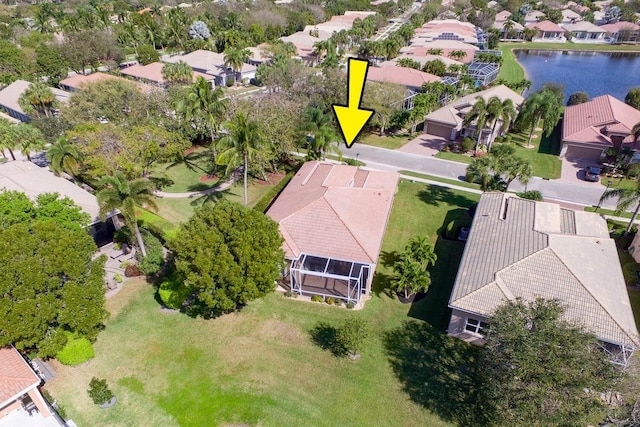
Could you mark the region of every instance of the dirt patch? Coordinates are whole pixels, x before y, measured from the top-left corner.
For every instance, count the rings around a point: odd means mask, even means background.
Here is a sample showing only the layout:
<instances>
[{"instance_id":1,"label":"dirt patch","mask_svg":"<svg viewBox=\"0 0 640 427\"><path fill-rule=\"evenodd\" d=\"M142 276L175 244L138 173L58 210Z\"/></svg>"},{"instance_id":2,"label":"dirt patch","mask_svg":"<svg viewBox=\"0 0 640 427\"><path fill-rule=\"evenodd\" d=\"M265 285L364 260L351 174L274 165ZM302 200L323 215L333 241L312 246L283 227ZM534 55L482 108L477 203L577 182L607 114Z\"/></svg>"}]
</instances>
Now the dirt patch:
<instances>
[{"instance_id":1,"label":"dirt patch","mask_svg":"<svg viewBox=\"0 0 640 427\"><path fill-rule=\"evenodd\" d=\"M194 145L192 146L183 152L183 155L186 156L187 156L192 153L196 151L198 147Z\"/></svg>"},{"instance_id":2,"label":"dirt patch","mask_svg":"<svg viewBox=\"0 0 640 427\"><path fill-rule=\"evenodd\" d=\"M199 178L199 180L200 182L207 183L215 182L220 180L220 178L216 175L211 176L209 175L204 175Z\"/></svg>"},{"instance_id":3,"label":"dirt patch","mask_svg":"<svg viewBox=\"0 0 640 427\"><path fill-rule=\"evenodd\" d=\"M257 183L261 185L276 185L285 177L286 173L284 172L279 172L277 173L271 173L267 174L267 181L265 181L261 179L257 180Z\"/></svg>"}]
</instances>

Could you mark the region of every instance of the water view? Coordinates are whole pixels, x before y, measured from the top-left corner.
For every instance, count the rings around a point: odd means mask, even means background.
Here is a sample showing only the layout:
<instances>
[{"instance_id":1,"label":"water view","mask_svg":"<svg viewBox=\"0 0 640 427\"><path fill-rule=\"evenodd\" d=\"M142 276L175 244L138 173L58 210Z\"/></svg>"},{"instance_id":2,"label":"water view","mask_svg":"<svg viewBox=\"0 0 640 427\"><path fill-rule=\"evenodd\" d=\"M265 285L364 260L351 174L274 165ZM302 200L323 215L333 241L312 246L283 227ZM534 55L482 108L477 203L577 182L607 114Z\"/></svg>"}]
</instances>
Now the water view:
<instances>
[{"instance_id":1,"label":"water view","mask_svg":"<svg viewBox=\"0 0 640 427\"><path fill-rule=\"evenodd\" d=\"M532 81L531 91L538 91L546 82L555 82L565 86L565 103L570 94L580 91L587 92L591 98L601 95L610 94L622 101L632 87L640 86L640 53L599 52L561 51L528 50L513 50L516 58L526 71L527 78Z\"/></svg>"}]
</instances>

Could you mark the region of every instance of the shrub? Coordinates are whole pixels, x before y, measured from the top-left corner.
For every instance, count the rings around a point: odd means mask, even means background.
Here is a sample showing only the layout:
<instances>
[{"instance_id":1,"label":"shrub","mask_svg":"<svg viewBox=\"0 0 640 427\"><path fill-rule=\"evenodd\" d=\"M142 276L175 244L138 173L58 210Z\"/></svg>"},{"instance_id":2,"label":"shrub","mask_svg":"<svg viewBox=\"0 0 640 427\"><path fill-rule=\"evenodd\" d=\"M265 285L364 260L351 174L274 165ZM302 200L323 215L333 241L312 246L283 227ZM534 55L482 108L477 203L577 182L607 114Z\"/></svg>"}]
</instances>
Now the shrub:
<instances>
[{"instance_id":1,"label":"shrub","mask_svg":"<svg viewBox=\"0 0 640 427\"><path fill-rule=\"evenodd\" d=\"M293 297L293 293L290 291L285 291L284 294L284 296L288 298L292 298Z\"/></svg>"},{"instance_id":2,"label":"shrub","mask_svg":"<svg viewBox=\"0 0 640 427\"><path fill-rule=\"evenodd\" d=\"M541 192L537 190L530 190L524 192L516 193L517 196L521 198L531 200L540 201L544 200Z\"/></svg>"},{"instance_id":3,"label":"shrub","mask_svg":"<svg viewBox=\"0 0 640 427\"><path fill-rule=\"evenodd\" d=\"M346 306L347 309L353 309L355 306L356 305L352 302L348 302Z\"/></svg>"},{"instance_id":4,"label":"shrub","mask_svg":"<svg viewBox=\"0 0 640 427\"><path fill-rule=\"evenodd\" d=\"M71 366L80 364L92 359L95 355L91 342L85 337L78 337L70 333L66 333L68 337L66 345L56 354L56 359L62 364Z\"/></svg>"},{"instance_id":5,"label":"shrub","mask_svg":"<svg viewBox=\"0 0 640 427\"><path fill-rule=\"evenodd\" d=\"M335 298L331 297L328 297L325 302L329 305L333 305L335 302Z\"/></svg>"},{"instance_id":6,"label":"shrub","mask_svg":"<svg viewBox=\"0 0 640 427\"><path fill-rule=\"evenodd\" d=\"M137 255L139 263L138 264L138 268L146 275L152 275L159 271L164 262L164 254L162 245L158 239L145 229L140 230L144 241L147 254L146 258L142 258L140 250Z\"/></svg>"},{"instance_id":7,"label":"shrub","mask_svg":"<svg viewBox=\"0 0 640 427\"><path fill-rule=\"evenodd\" d=\"M475 141L471 138L467 137L463 139L461 145L463 151L466 152L472 151L475 145Z\"/></svg>"},{"instance_id":8,"label":"shrub","mask_svg":"<svg viewBox=\"0 0 640 427\"><path fill-rule=\"evenodd\" d=\"M345 163L348 165L353 166L365 166L367 165L363 162L355 159L349 158L344 158L343 161Z\"/></svg>"},{"instance_id":9,"label":"shrub","mask_svg":"<svg viewBox=\"0 0 640 427\"><path fill-rule=\"evenodd\" d=\"M67 420L67 415L65 410L47 390L43 389L41 389L41 391L43 396L51 406L55 409L58 414L63 420Z\"/></svg>"},{"instance_id":10,"label":"shrub","mask_svg":"<svg viewBox=\"0 0 640 427\"><path fill-rule=\"evenodd\" d=\"M132 235L131 234L128 228L129 227L123 227L116 231L115 231L113 239L115 243L124 243L131 244Z\"/></svg>"},{"instance_id":11,"label":"shrub","mask_svg":"<svg viewBox=\"0 0 640 427\"><path fill-rule=\"evenodd\" d=\"M455 222L456 221L451 220L447 225L445 231L445 236L447 239L454 240L456 237L457 232L457 228Z\"/></svg>"},{"instance_id":12,"label":"shrub","mask_svg":"<svg viewBox=\"0 0 640 427\"><path fill-rule=\"evenodd\" d=\"M181 278L178 273L175 271L165 279L160 285L158 291L159 297L167 308L176 309L180 309L182 305L189 295L190 292L188 287L184 286L184 282Z\"/></svg>"},{"instance_id":13,"label":"shrub","mask_svg":"<svg viewBox=\"0 0 640 427\"><path fill-rule=\"evenodd\" d=\"M114 278L114 280L118 283L122 283L123 279L120 273L115 273Z\"/></svg>"},{"instance_id":14,"label":"shrub","mask_svg":"<svg viewBox=\"0 0 640 427\"><path fill-rule=\"evenodd\" d=\"M311 301L316 302L324 302L324 298L322 296L318 295L314 295L311 297Z\"/></svg>"},{"instance_id":15,"label":"shrub","mask_svg":"<svg viewBox=\"0 0 640 427\"><path fill-rule=\"evenodd\" d=\"M338 298L336 298L334 304L337 306L342 306L343 302L342 299Z\"/></svg>"},{"instance_id":16,"label":"shrub","mask_svg":"<svg viewBox=\"0 0 640 427\"><path fill-rule=\"evenodd\" d=\"M104 404L110 401L114 397L113 394L108 387L105 379L100 379L93 377L90 382L88 392L89 395L95 404L100 405Z\"/></svg>"},{"instance_id":17,"label":"shrub","mask_svg":"<svg viewBox=\"0 0 640 427\"><path fill-rule=\"evenodd\" d=\"M366 322L359 318L355 317L351 317L346 319L342 325L336 329L335 344L335 352L349 355L356 356L362 348L363 344L370 334L369 326Z\"/></svg>"},{"instance_id":18,"label":"shrub","mask_svg":"<svg viewBox=\"0 0 640 427\"><path fill-rule=\"evenodd\" d=\"M234 86L235 82L235 80L233 79L227 79L226 81L226 85L227 87L231 87Z\"/></svg>"}]
</instances>

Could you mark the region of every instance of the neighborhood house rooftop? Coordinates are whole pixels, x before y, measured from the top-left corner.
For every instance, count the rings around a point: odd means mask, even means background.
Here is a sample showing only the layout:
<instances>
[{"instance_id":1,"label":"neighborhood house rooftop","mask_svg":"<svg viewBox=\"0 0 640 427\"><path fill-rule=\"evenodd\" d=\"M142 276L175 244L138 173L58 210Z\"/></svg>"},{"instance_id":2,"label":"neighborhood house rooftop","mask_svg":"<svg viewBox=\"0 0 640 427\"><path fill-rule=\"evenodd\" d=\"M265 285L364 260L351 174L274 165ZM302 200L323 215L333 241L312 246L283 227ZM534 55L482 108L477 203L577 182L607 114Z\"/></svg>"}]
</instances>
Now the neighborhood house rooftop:
<instances>
[{"instance_id":1,"label":"neighborhood house rooftop","mask_svg":"<svg viewBox=\"0 0 640 427\"><path fill-rule=\"evenodd\" d=\"M565 316L569 320L581 325L593 333L602 341L616 345L637 347L640 343L615 244L609 236L605 220L593 213L564 209L555 204L525 200L502 193L484 193L478 205L449 304L451 308L488 317L503 303L518 298L531 301L538 297L559 300L566 308Z\"/></svg>"}]
</instances>

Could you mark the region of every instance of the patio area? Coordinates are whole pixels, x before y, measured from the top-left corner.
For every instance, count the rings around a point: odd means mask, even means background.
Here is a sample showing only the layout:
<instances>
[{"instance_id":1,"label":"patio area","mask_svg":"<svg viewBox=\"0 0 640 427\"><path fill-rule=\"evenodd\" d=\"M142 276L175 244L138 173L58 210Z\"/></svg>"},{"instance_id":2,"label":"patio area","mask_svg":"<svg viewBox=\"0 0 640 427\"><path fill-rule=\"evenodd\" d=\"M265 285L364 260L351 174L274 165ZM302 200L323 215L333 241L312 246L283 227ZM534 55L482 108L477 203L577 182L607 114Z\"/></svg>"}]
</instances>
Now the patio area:
<instances>
[{"instance_id":1,"label":"patio area","mask_svg":"<svg viewBox=\"0 0 640 427\"><path fill-rule=\"evenodd\" d=\"M9 414L1 418L0 419L0 427L60 427L66 425L54 415L44 418L41 413L37 411L33 411L31 416L29 412L22 408L18 408ZM69 426L75 426L72 421L66 424Z\"/></svg>"},{"instance_id":2,"label":"patio area","mask_svg":"<svg viewBox=\"0 0 640 427\"><path fill-rule=\"evenodd\" d=\"M125 245L117 247L113 242L99 248L99 254L104 254L107 258L105 265L105 274L104 278L105 282L105 286L108 294L117 292L125 278L125 268L130 263L135 263L136 248Z\"/></svg>"}]
</instances>

